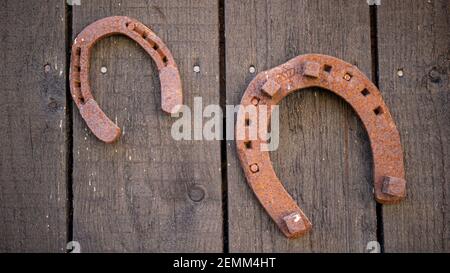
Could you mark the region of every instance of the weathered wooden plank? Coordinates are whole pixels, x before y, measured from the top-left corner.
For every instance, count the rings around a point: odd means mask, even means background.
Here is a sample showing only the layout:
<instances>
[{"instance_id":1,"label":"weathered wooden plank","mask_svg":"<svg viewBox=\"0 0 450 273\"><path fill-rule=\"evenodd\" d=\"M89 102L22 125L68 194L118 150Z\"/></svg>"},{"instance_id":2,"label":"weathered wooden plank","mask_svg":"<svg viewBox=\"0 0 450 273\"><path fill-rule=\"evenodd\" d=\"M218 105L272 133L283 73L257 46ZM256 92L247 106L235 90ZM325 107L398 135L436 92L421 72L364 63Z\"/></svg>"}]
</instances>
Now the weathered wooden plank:
<instances>
[{"instance_id":1,"label":"weathered wooden plank","mask_svg":"<svg viewBox=\"0 0 450 273\"><path fill-rule=\"evenodd\" d=\"M408 190L406 200L397 206L383 206L383 215L385 252L450 252L450 161L449 138L450 134L449 89L449 62L450 58L449 43L449 4L448 0L416 1L412 5L410 1L394 0L382 2L378 9L378 30L379 52L380 87L399 129L404 149ZM403 75L401 78L398 71L402 71Z\"/></svg>"},{"instance_id":2,"label":"weathered wooden plank","mask_svg":"<svg viewBox=\"0 0 450 273\"><path fill-rule=\"evenodd\" d=\"M118 123L124 133L116 144L108 145L100 142L88 131L76 108L74 112L74 239L80 242L82 251L136 251L183 252L222 251L221 177L220 172L220 143L216 141L175 141L171 136L171 126L175 120L162 112L160 104L160 86L156 67L153 62L137 44L124 37L111 37L98 43L93 52L91 67L91 85L94 95L104 111ZM218 9L216 1L159 1L83 1L80 6L73 6L74 37L86 26L96 20L110 15L126 15L137 19L151 28L169 47L179 67L182 79L185 103L192 108L194 96L202 96L204 105L212 103L219 104ZM201 185L206 190L206 196L201 202L194 202L189 197L190 192L195 194L196 185ZM192 72L195 64L200 66L200 73ZM99 69L104 66L108 71L103 75Z\"/></svg>"},{"instance_id":3,"label":"weathered wooden plank","mask_svg":"<svg viewBox=\"0 0 450 273\"><path fill-rule=\"evenodd\" d=\"M65 47L65 5L63 0L42 2L32 1L0 1L0 54L2 62L0 69L1 94L0 107L0 252L65 252L66 238L66 170L66 123L65 106L66 102L65 73L66 62Z\"/></svg>"},{"instance_id":4,"label":"weathered wooden plank","mask_svg":"<svg viewBox=\"0 0 450 273\"><path fill-rule=\"evenodd\" d=\"M368 241L376 240L376 207L372 192L372 160L367 136L359 120L348 105L338 97L318 89L310 89L290 96L280 104L280 146L271 156L277 174L289 192L313 222L314 230L301 239L289 240L285 238L266 214L249 188L242 173L233 142L228 142L229 230L230 251L262 252L364 252ZM254 65L257 71L262 71L278 65L300 54L319 53L333 55L356 65L370 77L371 73L370 25L369 6L363 1L230 1L225 1L227 103L238 104L242 94L255 74L249 73L249 66Z\"/></svg>"}]
</instances>

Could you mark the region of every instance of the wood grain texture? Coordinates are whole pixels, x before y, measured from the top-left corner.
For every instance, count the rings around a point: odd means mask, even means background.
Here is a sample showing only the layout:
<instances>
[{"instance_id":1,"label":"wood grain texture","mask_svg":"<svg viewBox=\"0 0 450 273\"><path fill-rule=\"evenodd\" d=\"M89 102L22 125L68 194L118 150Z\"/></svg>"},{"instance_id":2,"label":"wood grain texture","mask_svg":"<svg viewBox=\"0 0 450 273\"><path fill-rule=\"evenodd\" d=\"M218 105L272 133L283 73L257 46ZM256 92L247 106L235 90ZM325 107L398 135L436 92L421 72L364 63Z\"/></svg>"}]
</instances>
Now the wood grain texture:
<instances>
[{"instance_id":1,"label":"wood grain texture","mask_svg":"<svg viewBox=\"0 0 450 273\"><path fill-rule=\"evenodd\" d=\"M271 156L276 173L290 193L313 223L313 231L302 238L291 240L285 238L265 212L254 196L245 179L232 141L228 143L228 160L229 236L230 252L364 252L368 241L376 240L376 206L372 192L373 186L371 153L367 135L360 121L349 105L335 95L320 89L308 89L289 96L280 105L280 146ZM248 73L251 64L260 72L283 63L298 55L309 53L321 53L335 56L356 65L370 78L371 74L371 60L369 6L363 1L230 1L225 1L227 103L238 104L245 89L255 74Z\"/></svg>"},{"instance_id":2,"label":"wood grain texture","mask_svg":"<svg viewBox=\"0 0 450 273\"><path fill-rule=\"evenodd\" d=\"M450 252L450 161L449 138L450 134L449 87L449 62L450 58L449 37L449 2L445 0L417 1L413 4L405 0L384 1L378 8L378 30L380 87L399 129L404 150L407 185L407 199L397 206L383 206L384 240L385 252ZM403 77L398 76L398 70L403 70Z\"/></svg>"},{"instance_id":3,"label":"wood grain texture","mask_svg":"<svg viewBox=\"0 0 450 273\"><path fill-rule=\"evenodd\" d=\"M0 109L0 252L64 252L66 244L66 143L66 123L65 106L66 102L65 73L66 62L65 43L65 16L64 1L0 1L0 54L1 58L0 75L0 88L1 92Z\"/></svg>"},{"instance_id":4,"label":"wood grain texture","mask_svg":"<svg viewBox=\"0 0 450 273\"><path fill-rule=\"evenodd\" d=\"M104 111L122 128L123 134L117 143L109 145L100 142L90 133L75 107L74 112L74 165L73 174L74 196L74 240L80 241L82 252L218 252L222 250L222 223L220 157L220 141L175 141L171 136L171 126L176 119L163 113L160 104L160 85L156 67L150 57L134 42L124 37L111 37L99 42L93 50L90 75L93 94ZM216 1L162 1L83 1L81 6L73 6L74 37L87 25L103 17L115 15L125 15L137 19L152 29L169 47L179 67L182 81L185 103L192 108L194 96L201 96L204 104L219 104L218 9ZM195 190L195 185L201 185L206 191L206 196L201 202L194 202L189 197L190 190ZM200 73L193 73L193 65L200 65ZM99 71L103 66L108 69L104 75Z\"/></svg>"}]
</instances>

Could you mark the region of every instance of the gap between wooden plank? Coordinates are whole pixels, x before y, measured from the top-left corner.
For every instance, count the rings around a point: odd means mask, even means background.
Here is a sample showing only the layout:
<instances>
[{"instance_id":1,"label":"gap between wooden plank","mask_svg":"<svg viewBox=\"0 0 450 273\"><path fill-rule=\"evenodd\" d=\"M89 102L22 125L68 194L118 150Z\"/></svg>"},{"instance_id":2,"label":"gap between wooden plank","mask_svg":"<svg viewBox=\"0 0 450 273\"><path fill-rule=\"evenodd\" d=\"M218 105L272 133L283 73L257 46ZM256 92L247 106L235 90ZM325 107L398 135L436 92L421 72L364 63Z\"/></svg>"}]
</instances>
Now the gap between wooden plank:
<instances>
[{"instance_id":1,"label":"gap between wooden plank","mask_svg":"<svg viewBox=\"0 0 450 273\"><path fill-rule=\"evenodd\" d=\"M221 153L221 167L222 189L222 204L223 226L223 253L229 253L229 242L228 238L229 234L228 229L229 229L228 222L228 183L227 179L228 163L227 157L226 122L226 61L226 53L225 46L226 42L225 31L225 13L224 0L219 0L218 8L219 7L218 13L219 19L219 74L220 80L219 85L220 99L220 103L223 113L222 133L223 137L220 147Z\"/></svg>"},{"instance_id":2,"label":"gap between wooden plank","mask_svg":"<svg viewBox=\"0 0 450 273\"><path fill-rule=\"evenodd\" d=\"M377 18L377 5L370 5L370 26L371 36L370 34L371 42L371 51L372 73L372 80L379 89L379 73L378 50L378 41ZM381 252L384 252L384 242L383 223L382 204L376 203L376 211L377 225L376 234L377 240L381 248Z\"/></svg>"},{"instance_id":3,"label":"gap between wooden plank","mask_svg":"<svg viewBox=\"0 0 450 273\"><path fill-rule=\"evenodd\" d=\"M67 242L71 242L73 239L73 107L71 94L70 87L70 80L69 76L70 72L70 62L72 39L72 6L66 3L65 6L66 28L66 75L66 146L67 152L66 156L67 180ZM67 250L68 253L71 250Z\"/></svg>"}]
</instances>

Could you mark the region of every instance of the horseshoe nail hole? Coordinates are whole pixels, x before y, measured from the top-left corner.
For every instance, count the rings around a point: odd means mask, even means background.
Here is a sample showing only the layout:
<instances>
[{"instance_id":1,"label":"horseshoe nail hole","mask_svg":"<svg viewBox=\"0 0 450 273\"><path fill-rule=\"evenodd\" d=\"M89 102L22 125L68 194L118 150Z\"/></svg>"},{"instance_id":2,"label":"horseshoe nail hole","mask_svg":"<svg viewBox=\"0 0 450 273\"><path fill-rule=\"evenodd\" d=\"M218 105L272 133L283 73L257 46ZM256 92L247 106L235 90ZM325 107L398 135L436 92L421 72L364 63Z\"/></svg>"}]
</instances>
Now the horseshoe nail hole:
<instances>
[{"instance_id":1,"label":"horseshoe nail hole","mask_svg":"<svg viewBox=\"0 0 450 273\"><path fill-rule=\"evenodd\" d=\"M154 44L153 47L154 50L158 50L159 46L156 44Z\"/></svg>"},{"instance_id":2,"label":"horseshoe nail hole","mask_svg":"<svg viewBox=\"0 0 450 273\"><path fill-rule=\"evenodd\" d=\"M256 71L256 69L254 65L250 65L249 69L249 73L254 74Z\"/></svg>"},{"instance_id":3,"label":"horseshoe nail hole","mask_svg":"<svg viewBox=\"0 0 450 273\"><path fill-rule=\"evenodd\" d=\"M250 126L250 119L246 118L245 121L245 126Z\"/></svg>"},{"instance_id":4,"label":"horseshoe nail hole","mask_svg":"<svg viewBox=\"0 0 450 273\"><path fill-rule=\"evenodd\" d=\"M380 105L379 107L378 105L378 107L374 109L374 113L377 115L379 115L383 114L383 110Z\"/></svg>"},{"instance_id":5,"label":"horseshoe nail hole","mask_svg":"<svg viewBox=\"0 0 450 273\"><path fill-rule=\"evenodd\" d=\"M260 99L256 97L253 97L251 101L252 105L257 106L259 103Z\"/></svg>"},{"instance_id":6,"label":"horseshoe nail hole","mask_svg":"<svg viewBox=\"0 0 450 273\"><path fill-rule=\"evenodd\" d=\"M162 59L162 60L166 65L168 63L168 59L165 55Z\"/></svg>"},{"instance_id":7,"label":"horseshoe nail hole","mask_svg":"<svg viewBox=\"0 0 450 273\"><path fill-rule=\"evenodd\" d=\"M82 97L80 97L79 100L81 104L84 104L85 102L84 98Z\"/></svg>"},{"instance_id":8,"label":"horseshoe nail hole","mask_svg":"<svg viewBox=\"0 0 450 273\"><path fill-rule=\"evenodd\" d=\"M203 200L206 194L206 191L204 187L200 185L192 185L189 190L188 195L191 200L195 202L199 202Z\"/></svg>"},{"instance_id":9,"label":"horseshoe nail hole","mask_svg":"<svg viewBox=\"0 0 450 273\"><path fill-rule=\"evenodd\" d=\"M81 87L81 83L79 82L75 82L75 87L81 88L79 87Z\"/></svg>"},{"instance_id":10,"label":"horseshoe nail hole","mask_svg":"<svg viewBox=\"0 0 450 273\"><path fill-rule=\"evenodd\" d=\"M79 46L77 49L76 47L75 54L78 56L82 55L81 54L81 49Z\"/></svg>"},{"instance_id":11,"label":"horseshoe nail hole","mask_svg":"<svg viewBox=\"0 0 450 273\"><path fill-rule=\"evenodd\" d=\"M142 36L143 39L146 39L148 37L148 33L144 32L143 32L141 36Z\"/></svg>"},{"instance_id":12,"label":"horseshoe nail hole","mask_svg":"<svg viewBox=\"0 0 450 273\"><path fill-rule=\"evenodd\" d=\"M258 164L254 163L255 164L250 165L250 170L252 173L256 173L259 172L259 168Z\"/></svg>"},{"instance_id":13,"label":"horseshoe nail hole","mask_svg":"<svg viewBox=\"0 0 450 273\"><path fill-rule=\"evenodd\" d=\"M325 66L324 64L324 71L328 73L330 73L332 69L332 66L326 64Z\"/></svg>"},{"instance_id":14,"label":"horseshoe nail hole","mask_svg":"<svg viewBox=\"0 0 450 273\"><path fill-rule=\"evenodd\" d=\"M134 31L135 27L135 25L131 22L127 22L125 25L127 28Z\"/></svg>"},{"instance_id":15,"label":"horseshoe nail hole","mask_svg":"<svg viewBox=\"0 0 450 273\"><path fill-rule=\"evenodd\" d=\"M348 73L346 73L343 78L347 81L350 81L352 77L352 75Z\"/></svg>"},{"instance_id":16,"label":"horseshoe nail hole","mask_svg":"<svg viewBox=\"0 0 450 273\"><path fill-rule=\"evenodd\" d=\"M198 65L194 65L193 70L195 73L199 73L200 71L200 66Z\"/></svg>"},{"instance_id":17,"label":"horseshoe nail hole","mask_svg":"<svg viewBox=\"0 0 450 273\"><path fill-rule=\"evenodd\" d=\"M362 90L361 93L363 96L368 96L370 93L366 88Z\"/></svg>"},{"instance_id":18,"label":"horseshoe nail hole","mask_svg":"<svg viewBox=\"0 0 450 273\"><path fill-rule=\"evenodd\" d=\"M75 71L80 72L81 72L81 67L79 66L75 66Z\"/></svg>"},{"instance_id":19,"label":"horseshoe nail hole","mask_svg":"<svg viewBox=\"0 0 450 273\"><path fill-rule=\"evenodd\" d=\"M248 149L252 149L252 142L250 141L245 141L244 144L247 150Z\"/></svg>"}]
</instances>

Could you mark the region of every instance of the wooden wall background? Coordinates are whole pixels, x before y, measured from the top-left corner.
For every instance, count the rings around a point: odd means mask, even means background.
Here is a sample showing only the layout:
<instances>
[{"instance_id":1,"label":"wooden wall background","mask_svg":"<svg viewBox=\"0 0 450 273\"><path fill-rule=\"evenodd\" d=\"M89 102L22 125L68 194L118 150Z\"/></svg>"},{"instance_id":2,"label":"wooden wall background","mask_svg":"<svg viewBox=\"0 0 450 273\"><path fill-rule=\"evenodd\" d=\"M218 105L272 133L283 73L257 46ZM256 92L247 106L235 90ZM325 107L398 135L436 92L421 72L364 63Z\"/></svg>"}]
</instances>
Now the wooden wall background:
<instances>
[{"instance_id":1,"label":"wooden wall background","mask_svg":"<svg viewBox=\"0 0 450 273\"><path fill-rule=\"evenodd\" d=\"M365 252L368 241L380 241L383 252L450 252L450 177L449 2L445 0L382 0L380 6L369 6L366 1L290 0L245 1L231 0L80 1L80 5L69 5L63 0L33 1L4 0L0 4L0 112L0 252L65 252L67 241L78 241L83 252ZM314 223L314 231L298 240L285 239L263 210L247 185L237 158L233 141L173 141L169 134L174 119L162 113L160 106L160 88L155 65L138 45L123 37L110 37L98 43L93 52L91 73L92 87L98 102L108 115L116 119L125 134L113 145L102 144L90 133L70 99L68 85L68 59L71 42L84 27L96 20L110 15L125 15L134 17L153 29L168 45L180 69L186 104L192 107L194 97L203 97L203 104L237 104L249 82L257 73L278 65L300 54L313 53L329 54L355 64L378 85L400 131L405 156L408 198L399 205L383 206L375 204L372 193L372 159L367 135L352 109L340 98L320 89L309 89L292 95L281 103L280 148L271 154L275 170L287 189ZM194 65L200 66L200 74L193 71ZM107 73L100 73L101 67L107 67ZM248 71L254 65L256 73Z\"/></svg>"}]
</instances>

